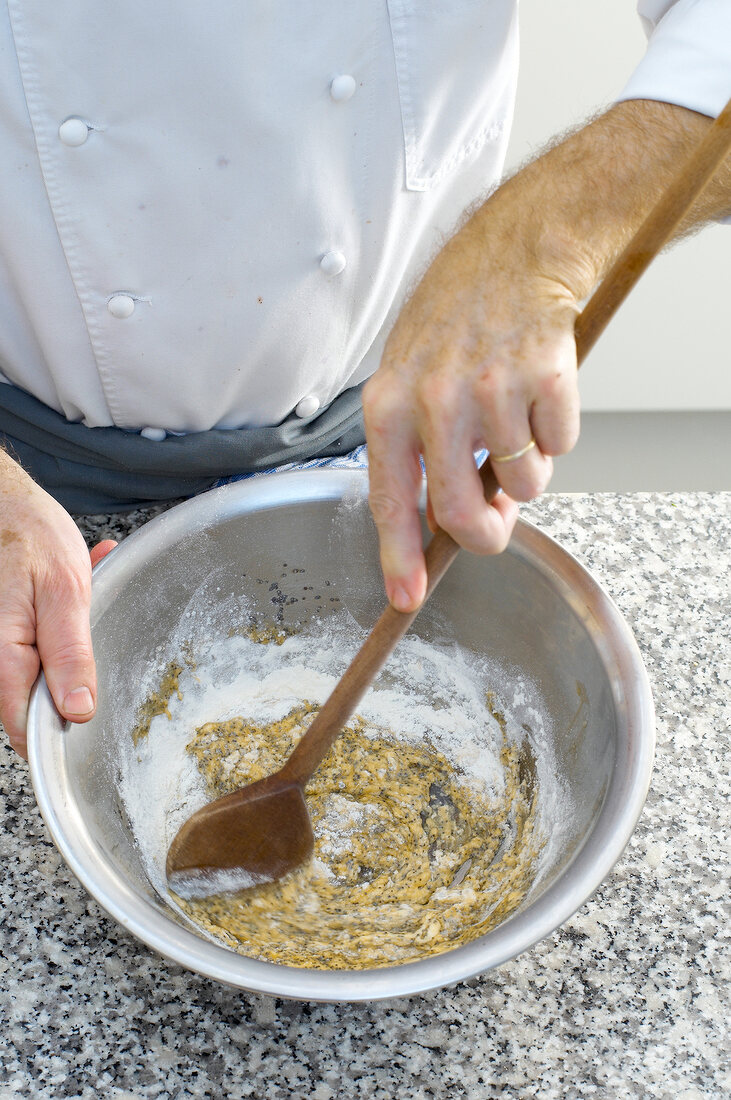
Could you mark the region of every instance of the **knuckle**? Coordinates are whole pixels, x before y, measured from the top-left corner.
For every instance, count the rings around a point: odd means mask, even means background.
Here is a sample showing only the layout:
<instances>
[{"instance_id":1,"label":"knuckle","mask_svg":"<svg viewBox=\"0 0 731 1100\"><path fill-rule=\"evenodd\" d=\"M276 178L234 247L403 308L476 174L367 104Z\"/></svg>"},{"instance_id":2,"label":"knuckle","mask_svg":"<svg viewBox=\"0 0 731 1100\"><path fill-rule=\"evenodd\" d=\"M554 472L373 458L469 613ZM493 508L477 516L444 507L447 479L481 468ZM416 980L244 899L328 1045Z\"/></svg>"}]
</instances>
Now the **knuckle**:
<instances>
[{"instance_id":1,"label":"knuckle","mask_svg":"<svg viewBox=\"0 0 731 1100\"><path fill-rule=\"evenodd\" d=\"M421 409L429 413L435 410L440 411L450 406L454 402L455 388L455 379L452 373L445 370L438 369L429 371L421 380L418 391L418 398Z\"/></svg>"},{"instance_id":2,"label":"knuckle","mask_svg":"<svg viewBox=\"0 0 731 1100\"><path fill-rule=\"evenodd\" d=\"M578 376L575 364L553 363L546 366L537 377L536 384L539 399L550 402L558 400L565 401L569 394L573 400L578 393Z\"/></svg>"},{"instance_id":3,"label":"knuckle","mask_svg":"<svg viewBox=\"0 0 731 1100\"><path fill-rule=\"evenodd\" d=\"M580 429L578 415L574 420L564 425L560 438L558 441L560 449L555 450L557 455L561 455L569 453L576 445L579 439Z\"/></svg>"},{"instance_id":4,"label":"knuckle","mask_svg":"<svg viewBox=\"0 0 731 1100\"><path fill-rule=\"evenodd\" d=\"M70 670L88 669L93 663L93 656L91 645L84 639L70 639L62 642L53 647L50 651L45 653L45 663L52 663L56 675L62 676Z\"/></svg>"},{"instance_id":5,"label":"knuckle","mask_svg":"<svg viewBox=\"0 0 731 1100\"><path fill-rule=\"evenodd\" d=\"M364 423L366 432L366 438L370 446L378 448L388 445L398 427L399 422L404 416L404 409L403 405L399 408L398 403L389 401L368 407L363 406Z\"/></svg>"},{"instance_id":6,"label":"knuckle","mask_svg":"<svg viewBox=\"0 0 731 1100\"><path fill-rule=\"evenodd\" d=\"M381 491L374 491L369 494L369 506L375 522L377 526L390 527L397 523L403 515L404 507L402 502L392 495Z\"/></svg>"},{"instance_id":7,"label":"knuckle","mask_svg":"<svg viewBox=\"0 0 731 1100\"><path fill-rule=\"evenodd\" d=\"M435 517L440 527L441 527L459 541L467 536L472 534L475 516L473 510L467 508L458 501L449 500L435 507Z\"/></svg>"},{"instance_id":8,"label":"knuckle","mask_svg":"<svg viewBox=\"0 0 731 1100\"><path fill-rule=\"evenodd\" d=\"M546 471L533 469L507 475L502 487L512 499L522 503L526 503L539 497L545 490L550 479L550 469Z\"/></svg>"},{"instance_id":9,"label":"knuckle","mask_svg":"<svg viewBox=\"0 0 731 1100\"><path fill-rule=\"evenodd\" d=\"M556 399L562 386L562 373L559 369L546 373L542 373L537 381L538 396L540 400L550 402Z\"/></svg>"},{"instance_id":10,"label":"knuckle","mask_svg":"<svg viewBox=\"0 0 731 1100\"><path fill-rule=\"evenodd\" d=\"M81 563L65 560L58 561L46 568L36 581L36 605L39 619L44 615L55 614L65 619L69 608L75 609L89 605L91 596L91 564L87 554L86 560Z\"/></svg>"},{"instance_id":11,"label":"knuckle","mask_svg":"<svg viewBox=\"0 0 731 1100\"><path fill-rule=\"evenodd\" d=\"M540 494L540 490L526 479L506 479L506 483L502 486L505 492L509 494L512 499L520 503L526 503L534 499Z\"/></svg>"},{"instance_id":12,"label":"knuckle","mask_svg":"<svg viewBox=\"0 0 731 1100\"><path fill-rule=\"evenodd\" d=\"M509 377L506 378L504 371L495 366L491 366L483 369L474 381L474 397L479 404L488 406L492 405L498 396L504 394L511 396L514 390Z\"/></svg>"},{"instance_id":13,"label":"knuckle","mask_svg":"<svg viewBox=\"0 0 731 1100\"><path fill-rule=\"evenodd\" d=\"M536 479L527 478L524 482L517 498L521 502L528 502L535 499L541 495L545 486Z\"/></svg>"},{"instance_id":14,"label":"knuckle","mask_svg":"<svg viewBox=\"0 0 731 1100\"><path fill-rule=\"evenodd\" d=\"M537 430L540 436L540 446L543 454L549 463L552 456L559 456L570 452L578 441L580 430L580 420L578 408L570 408L561 410L547 421L543 416Z\"/></svg>"},{"instance_id":15,"label":"knuckle","mask_svg":"<svg viewBox=\"0 0 731 1100\"><path fill-rule=\"evenodd\" d=\"M91 571L86 558L81 565L74 562L70 562L60 568L51 580L51 587L71 600L84 599L90 595L91 587Z\"/></svg>"},{"instance_id":16,"label":"knuckle","mask_svg":"<svg viewBox=\"0 0 731 1100\"><path fill-rule=\"evenodd\" d=\"M405 388L394 372L376 372L367 382L362 393L362 402L364 414L367 420L389 418L404 407Z\"/></svg>"},{"instance_id":17,"label":"knuckle","mask_svg":"<svg viewBox=\"0 0 731 1100\"><path fill-rule=\"evenodd\" d=\"M362 404L365 412L373 408L378 406L380 398L382 386L379 373L377 372L369 378L362 390Z\"/></svg>"},{"instance_id":18,"label":"knuckle","mask_svg":"<svg viewBox=\"0 0 731 1100\"><path fill-rule=\"evenodd\" d=\"M551 444L544 453L548 455L557 457L568 454L575 446L578 439L578 433L568 432L564 431L553 439Z\"/></svg>"},{"instance_id":19,"label":"knuckle","mask_svg":"<svg viewBox=\"0 0 731 1100\"><path fill-rule=\"evenodd\" d=\"M494 534L490 540L486 553L492 555L498 555L504 552L507 547L510 540L510 532L501 532L498 534Z\"/></svg>"}]
</instances>

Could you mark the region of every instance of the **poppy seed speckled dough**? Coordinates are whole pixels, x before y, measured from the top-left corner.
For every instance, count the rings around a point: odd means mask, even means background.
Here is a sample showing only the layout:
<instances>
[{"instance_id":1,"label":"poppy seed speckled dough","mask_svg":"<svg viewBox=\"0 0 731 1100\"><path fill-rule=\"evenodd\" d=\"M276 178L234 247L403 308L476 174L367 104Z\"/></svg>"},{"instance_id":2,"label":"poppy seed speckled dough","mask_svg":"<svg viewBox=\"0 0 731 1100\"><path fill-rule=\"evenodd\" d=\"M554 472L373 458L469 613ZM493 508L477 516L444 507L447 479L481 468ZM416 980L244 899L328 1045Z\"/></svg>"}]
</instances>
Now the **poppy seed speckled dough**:
<instances>
[{"instance_id":1,"label":"poppy seed speckled dough","mask_svg":"<svg viewBox=\"0 0 731 1100\"><path fill-rule=\"evenodd\" d=\"M185 914L206 932L242 954L290 966L326 969L360 969L398 964L437 954L471 941L498 924L520 904L532 884L544 839L537 824L537 778L529 745L510 744L504 730L500 756L505 778L502 796L495 798L467 780L431 743L406 744L394 733L355 719L339 738L307 787L306 796L316 841L312 859L282 880L240 892L189 901L175 898ZM272 773L283 764L318 709L305 702L278 721L258 725L241 717L200 726L187 748L196 759L212 800Z\"/></svg>"}]
</instances>

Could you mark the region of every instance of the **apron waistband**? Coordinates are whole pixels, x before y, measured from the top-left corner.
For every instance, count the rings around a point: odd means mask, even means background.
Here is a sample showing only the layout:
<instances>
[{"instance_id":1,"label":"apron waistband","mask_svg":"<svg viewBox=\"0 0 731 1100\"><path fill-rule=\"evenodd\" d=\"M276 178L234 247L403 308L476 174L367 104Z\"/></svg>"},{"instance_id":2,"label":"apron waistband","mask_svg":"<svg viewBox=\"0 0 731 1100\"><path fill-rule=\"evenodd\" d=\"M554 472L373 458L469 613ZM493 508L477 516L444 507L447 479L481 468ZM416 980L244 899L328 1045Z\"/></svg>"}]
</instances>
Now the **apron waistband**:
<instances>
[{"instance_id":1,"label":"apron waistband","mask_svg":"<svg viewBox=\"0 0 731 1100\"><path fill-rule=\"evenodd\" d=\"M278 426L227 430L217 429L154 441L116 427L91 428L71 422L18 387L0 383L0 440L31 476L69 511L78 514L123 511L154 502L190 496L212 486L218 479L236 474L260 472L282 464L344 454L365 442L361 400L362 384L345 391L315 417L303 420L293 413Z\"/></svg>"}]
</instances>

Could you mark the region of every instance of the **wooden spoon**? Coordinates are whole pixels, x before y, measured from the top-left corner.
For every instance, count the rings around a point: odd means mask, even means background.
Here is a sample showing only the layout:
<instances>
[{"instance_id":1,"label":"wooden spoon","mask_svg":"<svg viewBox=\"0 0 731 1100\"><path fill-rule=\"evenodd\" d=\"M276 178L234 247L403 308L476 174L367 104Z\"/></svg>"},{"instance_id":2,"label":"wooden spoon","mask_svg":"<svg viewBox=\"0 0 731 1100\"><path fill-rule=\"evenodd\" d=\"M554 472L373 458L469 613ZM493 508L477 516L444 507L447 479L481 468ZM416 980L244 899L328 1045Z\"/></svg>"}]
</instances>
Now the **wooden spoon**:
<instances>
[{"instance_id":1,"label":"wooden spoon","mask_svg":"<svg viewBox=\"0 0 731 1100\"><path fill-rule=\"evenodd\" d=\"M332 745L392 651L419 612L400 613L388 605L333 692L280 771L205 806L184 823L170 846L166 867L170 887L183 896L204 896L278 879L305 861L313 850L313 834L304 796L305 785ZM611 317L667 240L731 148L731 100L673 183L654 207L575 322L577 360L580 365ZM425 550L428 580L426 598L430 595L458 553L459 546L445 531L438 529ZM488 460L479 471L488 502L500 488Z\"/></svg>"}]
</instances>

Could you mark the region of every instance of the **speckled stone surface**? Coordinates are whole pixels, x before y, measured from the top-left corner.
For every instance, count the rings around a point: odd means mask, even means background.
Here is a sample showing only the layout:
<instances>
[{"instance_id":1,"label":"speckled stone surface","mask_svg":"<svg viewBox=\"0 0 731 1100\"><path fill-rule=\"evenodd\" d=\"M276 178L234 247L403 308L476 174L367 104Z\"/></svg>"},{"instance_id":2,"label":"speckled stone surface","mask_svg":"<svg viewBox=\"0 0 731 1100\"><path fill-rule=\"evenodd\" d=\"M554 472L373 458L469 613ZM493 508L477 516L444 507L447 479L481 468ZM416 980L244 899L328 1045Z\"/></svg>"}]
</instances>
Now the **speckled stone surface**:
<instances>
[{"instance_id":1,"label":"speckled stone surface","mask_svg":"<svg viewBox=\"0 0 731 1100\"><path fill-rule=\"evenodd\" d=\"M636 833L615 870L594 897L561 929L511 963L458 987L405 1000L360 1006L299 1004L235 992L169 964L130 937L87 896L55 852L37 810L25 764L0 748L3 871L0 976L0 1097L88 1098L219 1097L409 1099L442 1098L574 1100L703 1100L730 1096L728 901L731 646L730 639L731 494L548 496L523 512L575 554L607 588L635 632L652 681L657 711L657 756L652 788ZM81 524L90 540L124 536L149 513L94 518Z\"/></svg>"}]
</instances>

